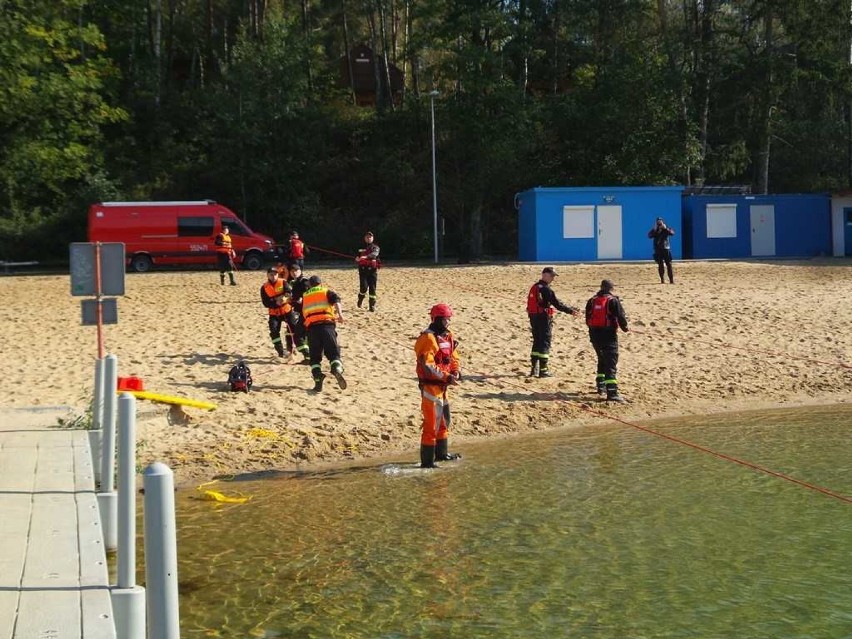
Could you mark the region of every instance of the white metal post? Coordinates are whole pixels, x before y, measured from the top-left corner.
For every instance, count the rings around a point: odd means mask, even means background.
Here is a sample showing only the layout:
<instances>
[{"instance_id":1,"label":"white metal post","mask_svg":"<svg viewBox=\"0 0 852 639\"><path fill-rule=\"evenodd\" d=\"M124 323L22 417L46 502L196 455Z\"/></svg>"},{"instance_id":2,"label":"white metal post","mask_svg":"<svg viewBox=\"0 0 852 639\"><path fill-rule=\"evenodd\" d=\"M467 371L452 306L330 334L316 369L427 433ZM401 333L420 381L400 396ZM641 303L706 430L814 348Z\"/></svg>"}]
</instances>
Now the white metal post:
<instances>
[{"instance_id":1,"label":"white metal post","mask_svg":"<svg viewBox=\"0 0 852 639\"><path fill-rule=\"evenodd\" d=\"M179 614L176 533L173 474L169 467L160 462L155 462L144 470L144 537L147 598L147 622L150 639L179 639Z\"/></svg>"},{"instance_id":2,"label":"white metal post","mask_svg":"<svg viewBox=\"0 0 852 639\"><path fill-rule=\"evenodd\" d=\"M95 362L95 376L92 406L92 425L88 435L96 485L100 483L101 469L101 443L104 403L104 372L105 362L103 358L98 358Z\"/></svg>"},{"instance_id":3,"label":"white metal post","mask_svg":"<svg viewBox=\"0 0 852 639\"><path fill-rule=\"evenodd\" d=\"M433 219L434 249L434 263L438 265L439 259L438 215L437 198L436 154L436 145L435 106L434 102L439 93L436 89L429 93L431 108L431 131L432 153Z\"/></svg>"},{"instance_id":4,"label":"white metal post","mask_svg":"<svg viewBox=\"0 0 852 639\"><path fill-rule=\"evenodd\" d=\"M136 526L135 489L136 399L131 393L123 393L118 401L119 430L118 453L118 512L117 587L111 589L111 593L117 634L121 639L145 639L145 589L136 585Z\"/></svg>"},{"instance_id":5,"label":"white metal post","mask_svg":"<svg viewBox=\"0 0 852 639\"><path fill-rule=\"evenodd\" d=\"M107 355L105 359L104 382L104 407L101 454L101 474L100 491L97 496L106 550L115 550L117 546L117 495L115 491L114 474L116 434L116 401L117 373L118 361L116 355Z\"/></svg>"}]
</instances>

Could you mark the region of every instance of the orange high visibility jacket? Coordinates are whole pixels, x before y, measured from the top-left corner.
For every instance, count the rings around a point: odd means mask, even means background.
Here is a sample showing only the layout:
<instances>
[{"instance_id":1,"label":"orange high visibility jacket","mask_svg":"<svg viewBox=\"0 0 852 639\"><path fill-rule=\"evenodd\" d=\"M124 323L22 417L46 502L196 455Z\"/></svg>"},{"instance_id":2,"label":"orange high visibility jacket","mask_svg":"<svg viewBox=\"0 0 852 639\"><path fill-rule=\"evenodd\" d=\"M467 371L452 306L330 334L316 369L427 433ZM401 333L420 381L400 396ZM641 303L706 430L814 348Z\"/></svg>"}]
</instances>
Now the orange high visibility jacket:
<instances>
[{"instance_id":1,"label":"orange high visibility jacket","mask_svg":"<svg viewBox=\"0 0 852 639\"><path fill-rule=\"evenodd\" d=\"M292 309L286 289L286 283L279 278L274 284L267 281L263 286L263 291L269 299L274 303L279 299L283 300L283 304L279 306L269 307L267 312L271 316L287 315Z\"/></svg>"},{"instance_id":2,"label":"orange high visibility jacket","mask_svg":"<svg viewBox=\"0 0 852 639\"><path fill-rule=\"evenodd\" d=\"M438 335L429 328L421 333L416 342L414 348L417 358L417 366L416 370L418 378L421 384L426 385L432 384L446 386L451 375L460 371L460 361L456 351L457 343L454 339L452 333L448 331L443 335Z\"/></svg>"},{"instance_id":3,"label":"orange high visibility jacket","mask_svg":"<svg viewBox=\"0 0 852 639\"><path fill-rule=\"evenodd\" d=\"M215 237L216 252L230 255L232 251L232 240L229 234L221 233L221 232Z\"/></svg>"},{"instance_id":4,"label":"orange high visibility jacket","mask_svg":"<svg viewBox=\"0 0 852 639\"><path fill-rule=\"evenodd\" d=\"M334 307L328 300L329 289L320 285L306 290L302 298L302 313L304 320L304 326L307 328L316 323L335 323Z\"/></svg>"}]
</instances>

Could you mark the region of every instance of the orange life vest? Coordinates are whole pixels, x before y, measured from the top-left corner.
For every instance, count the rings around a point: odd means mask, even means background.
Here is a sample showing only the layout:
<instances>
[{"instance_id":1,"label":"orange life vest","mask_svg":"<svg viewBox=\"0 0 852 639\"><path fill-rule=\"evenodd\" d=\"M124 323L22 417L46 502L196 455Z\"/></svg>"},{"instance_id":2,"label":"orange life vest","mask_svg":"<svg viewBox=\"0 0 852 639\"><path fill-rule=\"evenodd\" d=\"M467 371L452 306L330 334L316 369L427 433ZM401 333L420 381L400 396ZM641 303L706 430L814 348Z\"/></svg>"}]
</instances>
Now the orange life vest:
<instances>
[{"instance_id":1,"label":"orange life vest","mask_svg":"<svg viewBox=\"0 0 852 639\"><path fill-rule=\"evenodd\" d=\"M321 286L317 286L306 290L302 298L302 313L304 320L304 326L307 328L316 323L334 323L335 319L333 306L328 301L328 289Z\"/></svg>"},{"instance_id":2,"label":"orange life vest","mask_svg":"<svg viewBox=\"0 0 852 639\"><path fill-rule=\"evenodd\" d=\"M232 242L231 238L229 234L225 234L220 232L216 237L215 242L216 248L216 252L230 255L232 250Z\"/></svg>"},{"instance_id":3,"label":"orange life vest","mask_svg":"<svg viewBox=\"0 0 852 639\"><path fill-rule=\"evenodd\" d=\"M540 293L540 287L537 281L529 290L527 302L527 310L528 314L546 314L549 316L553 316L556 312L554 308L550 306L546 308L543 307Z\"/></svg>"},{"instance_id":4,"label":"orange life vest","mask_svg":"<svg viewBox=\"0 0 852 639\"><path fill-rule=\"evenodd\" d=\"M285 296L285 282L279 279L275 283L267 282L264 285L264 290L268 297L273 300L277 297ZM268 314L271 316L287 315L292 309L288 299L285 297L285 301L283 305L268 309Z\"/></svg>"},{"instance_id":5,"label":"orange life vest","mask_svg":"<svg viewBox=\"0 0 852 639\"><path fill-rule=\"evenodd\" d=\"M445 375L453 372L454 367L453 363L454 359L453 354L456 348L456 343L452 335L449 331L443 335L439 335L430 330L425 333L430 333L434 338L437 345L437 350L433 355L435 367L441 373ZM443 384L443 380L435 378L434 372L428 370L428 367L418 360L417 369L418 380L424 384ZM455 369L459 368L456 364Z\"/></svg>"},{"instance_id":6,"label":"orange life vest","mask_svg":"<svg viewBox=\"0 0 852 639\"><path fill-rule=\"evenodd\" d=\"M591 311L588 316L586 322L589 327L596 328L616 327L616 318L610 314L608 309L609 301L613 297L609 294L602 295L597 295L591 300L592 304Z\"/></svg>"}]
</instances>

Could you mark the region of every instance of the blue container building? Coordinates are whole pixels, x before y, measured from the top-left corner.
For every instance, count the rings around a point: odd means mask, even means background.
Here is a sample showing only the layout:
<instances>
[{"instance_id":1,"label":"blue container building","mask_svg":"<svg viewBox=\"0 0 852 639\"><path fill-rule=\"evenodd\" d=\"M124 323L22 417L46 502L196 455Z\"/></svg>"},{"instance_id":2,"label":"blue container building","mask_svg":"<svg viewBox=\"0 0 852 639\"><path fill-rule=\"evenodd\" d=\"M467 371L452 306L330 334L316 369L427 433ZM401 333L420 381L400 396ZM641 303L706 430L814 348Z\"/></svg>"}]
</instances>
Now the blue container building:
<instances>
[{"instance_id":1,"label":"blue container building","mask_svg":"<svg viewBox=\"0 0 852 639\"><path fill-rule=\"evenodd\" d=\"M831 198L825 194L785 194L781 195L688 195L683 198L684 250L685 256L697 259L716 258L774 257L812 257L832 254L831 211Z\"/></svg>"},{"instance_id":2,"label":"blue container building","mask_svg":"<svg viewBox=\"0 0 852 639\"><path fill-rule=\"evenodd\" d=\"M653 253L652 241L646 235L660 216L677 232L671 239L672 256L677 259L682 258L681 225L681 205L683 186L650 186L646 187L614 187L534 188L518 194L515 199L519 213L519 260L524 261L546 261L651 260Z\"/></svg>"}]
</instances>

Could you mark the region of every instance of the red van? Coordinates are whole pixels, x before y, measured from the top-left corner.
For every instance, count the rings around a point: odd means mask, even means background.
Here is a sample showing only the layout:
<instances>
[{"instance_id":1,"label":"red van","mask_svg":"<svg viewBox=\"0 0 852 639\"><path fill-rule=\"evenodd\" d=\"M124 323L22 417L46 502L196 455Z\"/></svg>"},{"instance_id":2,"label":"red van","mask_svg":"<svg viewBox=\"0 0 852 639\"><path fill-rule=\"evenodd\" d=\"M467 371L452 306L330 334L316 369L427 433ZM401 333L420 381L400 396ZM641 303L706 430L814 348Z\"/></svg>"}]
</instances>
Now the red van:
<instances>
[{"instance_id":1,"label":"red van","mask_svg":"<svg viewBox=\"0 0 852 639\"><path fill-rule=\"evenodd\" d=\"M90 242L123 242L130 270L137 272L147 272L155 265L214 265L216 261L214 240L224 225L229 228L237 263L250 270L262 269L265 260L273 258L273 238L253 232L232 210L211 200L198 201L154 202L104 202L90 205L88 221L88 237Z\"/></svg>"}]
</instances>

